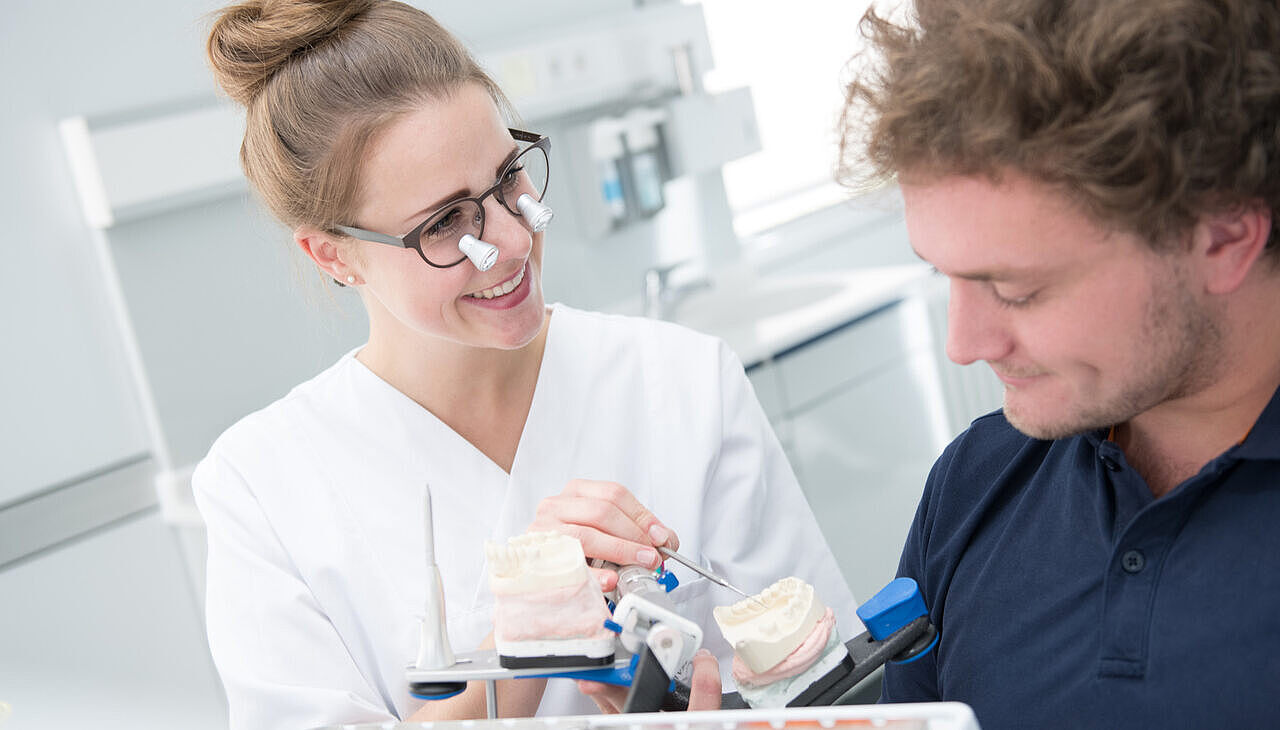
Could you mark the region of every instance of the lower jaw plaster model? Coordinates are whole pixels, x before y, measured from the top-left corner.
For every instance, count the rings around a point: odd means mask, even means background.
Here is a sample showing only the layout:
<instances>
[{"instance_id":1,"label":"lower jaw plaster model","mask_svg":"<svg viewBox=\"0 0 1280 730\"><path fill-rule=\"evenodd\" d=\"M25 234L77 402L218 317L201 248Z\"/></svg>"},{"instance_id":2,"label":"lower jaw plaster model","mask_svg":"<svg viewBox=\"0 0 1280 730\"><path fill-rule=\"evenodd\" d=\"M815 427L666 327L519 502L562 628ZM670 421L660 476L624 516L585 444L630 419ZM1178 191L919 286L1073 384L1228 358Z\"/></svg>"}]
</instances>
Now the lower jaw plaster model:
<instances>
[{"instance_id":1,"label":"lower jaw plaster model","mask_svg":"<svg viewBox=\"0 0 1280 730\"><path fill-rule=\"evenodd\" d=\"M603 624L610 614L598 584L586 564L581 544L574 538L552 532L534 532L510 538L504 546L487 542L485 548L491 589L495 596L495 643L501 666L509 668L607 665L613 662L615 637Z\"/></svg>"},{"instance_id":2,"label":"lower jaw plaster model","mask_svg":"<svg viewBox=\"0 0 1280 730\"><path fill-rule=\"evenodd\" d=\"M847 673L848 653L836 630L833 612L815 596L812 586L795 577L787 577L775 583L760 593L729 606L716 607L712 613L723 634L735 651L732 673L741 697L753 708L774 708L786 706L812 688L820 691Z\"/></svg>"}]
</instances>

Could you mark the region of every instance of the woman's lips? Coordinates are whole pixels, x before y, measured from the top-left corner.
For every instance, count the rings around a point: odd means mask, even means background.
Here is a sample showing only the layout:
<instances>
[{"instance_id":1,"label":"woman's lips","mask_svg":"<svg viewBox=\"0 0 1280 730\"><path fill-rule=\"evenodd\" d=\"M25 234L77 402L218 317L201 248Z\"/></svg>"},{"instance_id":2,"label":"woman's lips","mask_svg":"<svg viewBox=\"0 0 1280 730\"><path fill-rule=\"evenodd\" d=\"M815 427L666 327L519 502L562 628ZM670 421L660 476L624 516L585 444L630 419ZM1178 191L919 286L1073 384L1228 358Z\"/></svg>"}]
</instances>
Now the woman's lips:
<instances>
[{"instance_id":1,"label":"woman's lips","mask_svg":"<svg viewBox=\"0 0 1280 730\"><path fill-rule=\"evenodd\" d=\"M530 264L527 260L525 264L513 277L494 287L475 293L465 295L461 298L470 304L490 309L508 309L516 306L527 298L531 290Z\"/></svg>"}]
</instances>

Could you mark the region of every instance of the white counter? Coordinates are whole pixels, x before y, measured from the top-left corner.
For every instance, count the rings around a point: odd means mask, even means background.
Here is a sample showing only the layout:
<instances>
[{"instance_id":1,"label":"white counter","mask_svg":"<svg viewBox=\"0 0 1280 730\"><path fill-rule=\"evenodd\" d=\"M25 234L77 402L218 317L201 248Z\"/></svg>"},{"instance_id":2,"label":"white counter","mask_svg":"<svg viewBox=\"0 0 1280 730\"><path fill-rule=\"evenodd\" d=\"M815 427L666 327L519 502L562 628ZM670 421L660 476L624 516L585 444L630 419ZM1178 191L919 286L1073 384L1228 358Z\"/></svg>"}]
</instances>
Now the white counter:
<instances>
[{"instance_id":1,"label":"white counter","mask_svg":"<svg viewBox=\"0 0 1280 730\"><path fill-rule=\"evenodd\" d=\"M709 289L693 293L676 306L673 319L692 328L722 337L748 366L783 355L907 296L918 293L930 274L929 266L922 264L901 265L834 271L823 273L767 276L730 276L719 281Z\"/></svg>"}]
</instances>

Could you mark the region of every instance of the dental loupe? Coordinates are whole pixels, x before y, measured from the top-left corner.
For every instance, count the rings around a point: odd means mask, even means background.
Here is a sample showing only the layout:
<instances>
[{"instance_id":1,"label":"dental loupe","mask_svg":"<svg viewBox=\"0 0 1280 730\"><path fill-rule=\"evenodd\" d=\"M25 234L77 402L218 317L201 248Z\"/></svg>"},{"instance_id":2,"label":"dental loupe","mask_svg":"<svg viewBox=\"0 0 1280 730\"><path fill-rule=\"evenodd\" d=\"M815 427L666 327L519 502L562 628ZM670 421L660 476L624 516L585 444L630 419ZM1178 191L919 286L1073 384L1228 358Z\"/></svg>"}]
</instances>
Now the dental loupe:
<instances>
[{"instance_id":1,"label":"dental loupe","mask_svg":"<svg viewBox=\"0 0 1280 730\"><path fill-rule=\"evenodd\" d=\"M544 231L554 216L553 210L541 202L534 199L526 193L519 196L516 205L520 213L527 221L532 231L536 233Z\"/></svg>"},{"instance_id":2,"label":"dental loupe","mask_svg":"<svg viewBox=\"0 0 1280 730\"><path fill-rule=\"evenodd\" d=\"M481 240L470 234L465 234L459 239L458 246L459 250L470 259L474 266L480 271L487 271L497 262L499 252L497 246Z\"/></svg>"},{"instance_id":3,"label":"dental loupe","mask_svg":"<svg viewBox=\"0 0 1280 730\"><path fill-rule=\"evenodd\" d=\"M470 259L474 266L480 271L488 271L498 260L498 250L496 246L466 233L459 239L458 246L459 250ZM521 216L527 221L531 230L535 233L544 231L554 217L554 212L551 208L536 200L526 193L519 197L516 204Z\"/></svg>"}]
</instances>

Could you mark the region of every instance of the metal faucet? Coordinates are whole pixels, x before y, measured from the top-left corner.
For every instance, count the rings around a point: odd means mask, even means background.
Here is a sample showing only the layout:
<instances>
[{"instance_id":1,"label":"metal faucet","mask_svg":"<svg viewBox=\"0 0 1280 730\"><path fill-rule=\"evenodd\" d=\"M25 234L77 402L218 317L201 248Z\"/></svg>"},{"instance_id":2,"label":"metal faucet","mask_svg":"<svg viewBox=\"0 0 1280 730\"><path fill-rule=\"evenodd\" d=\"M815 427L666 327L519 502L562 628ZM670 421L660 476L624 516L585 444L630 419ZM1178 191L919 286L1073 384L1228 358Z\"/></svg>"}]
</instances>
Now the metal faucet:
<instances>
[{"instance_id":1,"label":"metal faucet","mask_svg":"<svg viewBox=\"0 0 1280 730\"><path fill-rule=\"evenodd\" d=\"M689 264L691 260L684 260L674 263L650 268L645 271L642 292L642 311L646 317L658 319L669 319L678 301L690 293L711 287L711 282L705 275L701 275L673 287L670 283L673 273Z\"/></svg>"}]
</instances>

